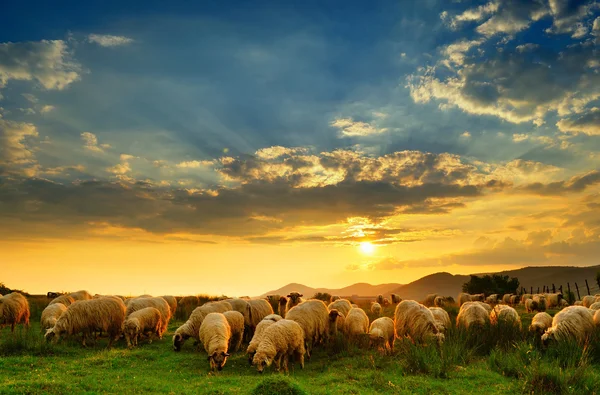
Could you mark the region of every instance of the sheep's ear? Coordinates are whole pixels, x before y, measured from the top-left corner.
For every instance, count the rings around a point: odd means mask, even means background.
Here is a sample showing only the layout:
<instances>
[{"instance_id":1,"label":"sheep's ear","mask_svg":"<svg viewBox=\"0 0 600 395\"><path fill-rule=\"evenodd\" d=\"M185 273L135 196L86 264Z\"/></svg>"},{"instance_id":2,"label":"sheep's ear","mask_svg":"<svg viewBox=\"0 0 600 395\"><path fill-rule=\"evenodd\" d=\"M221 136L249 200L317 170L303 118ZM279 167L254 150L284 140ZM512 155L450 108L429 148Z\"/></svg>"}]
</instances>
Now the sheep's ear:
<instances>
[{"instance_id":1,"label":"sheep's ear","mask_svg":"<svg viewBox=\"0 0 600 395\"><path fill-rule=\"evenodd\" d=\"M299 297L303 297L303 294L299 294Z\"/></svg>"},{"instance_id":2,"label":"sheep's ear","mask_svg":"<svg viewBox=\"0 0 600 395\"><path fill-rule=\"evenodd\" d=\"M221 353L224 355L222 356L229 357L230 355L230 354L226 352Z\"/></svg>"},{"instance_id":3,"label":"sheep's ear","mask_svg":"<svg viewBox=\"0 0 600 395\"><path fill-rule=\"evenodd\" d=\"M291 297L291 294L288 294L287 297Z\"/></svg>"}]
</instances>

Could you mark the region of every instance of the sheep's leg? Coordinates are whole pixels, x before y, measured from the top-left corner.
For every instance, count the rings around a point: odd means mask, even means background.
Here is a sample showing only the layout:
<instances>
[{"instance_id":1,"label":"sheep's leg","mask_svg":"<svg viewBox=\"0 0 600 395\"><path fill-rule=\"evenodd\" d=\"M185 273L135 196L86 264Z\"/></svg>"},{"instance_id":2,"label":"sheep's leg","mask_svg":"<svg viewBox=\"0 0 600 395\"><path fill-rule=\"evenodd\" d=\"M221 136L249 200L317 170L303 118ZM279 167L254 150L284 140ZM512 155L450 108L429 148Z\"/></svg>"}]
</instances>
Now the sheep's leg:
<instances>
[{"instance_id":1,"label":"sheep's leg","mask_svg":"<svg viewBox=\"0 0 600 395\"><path fill-rule=\"evenodd\" d=\"M287 353L282 355L283 361L283 365L284 371L285 373L289 373L288 366L289 356Z\"/></svg>"}]
</instances>

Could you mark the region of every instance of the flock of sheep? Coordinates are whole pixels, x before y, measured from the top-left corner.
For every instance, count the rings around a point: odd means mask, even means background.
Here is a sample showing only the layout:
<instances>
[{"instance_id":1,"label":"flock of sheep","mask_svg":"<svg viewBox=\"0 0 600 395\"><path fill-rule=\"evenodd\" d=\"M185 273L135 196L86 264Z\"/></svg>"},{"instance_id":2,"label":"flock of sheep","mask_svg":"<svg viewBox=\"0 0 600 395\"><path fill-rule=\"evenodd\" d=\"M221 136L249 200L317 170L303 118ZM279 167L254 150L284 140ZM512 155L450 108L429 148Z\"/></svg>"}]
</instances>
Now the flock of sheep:
<instances>
[{"instance_id":1,"label":"flock of sheep","mask_svg":"<svg viewBox=\"0 0 600 395\"><path fill-rule=\"evenodd\" d=\"M412 300L402 300L396 295L391 295L391 302L396 305L394 317L381 317L370 322L365 311L349 301L334 296L328 305L317 299L304 300L300 293L292 292L278 299L278 315L266 299L247 299L237 298L208 302L194 309L186 322L175 331L172 341L174 351L179 351L187 340L191 338L204 347L212 370L221 370L231 353L240 351L243 341L248 344L246 350L249 361L260 373L273 364L276 370L287 371L289 362L297 361L304 368L304 358L310 359L313 347L328 344L331 338L342 332L351 343L368 336L371 345L386 353L392 353L395 339L408 337L415 343L442 343L445 339L444 333L453 325L445 308L450 299L433 294L428 296L423 303ZM118 296L93 296L86 291L79 291L52 299L41 315L41 326L46 340L56 342L63 337L81 334L82 344L103 334L109 337L109 347L123 336L128 347L136 347L141 336L151 342L153 337L162 338L179 304L174 296L153 297L149 295L126 299ZM583 344L600 325L600 295L587 296L570 307L560 294L490 295L461 293L458 298L459 310L455 325L468 331L476 331L478 327L503 323L521 329L521 322L518 312L510 305L523 304L528 313L537 311L529 328L531 332L540 335L542 342L575 340ZM10 325L13 331L16 324L29 325L29 303L23 295L14 292L0 298L0 325ZM383 305L391 304L380 294L371 305L371 313L380 317ZM548 308L563 308L553 317L544 311Z\"/></svg>"}]
</instances>

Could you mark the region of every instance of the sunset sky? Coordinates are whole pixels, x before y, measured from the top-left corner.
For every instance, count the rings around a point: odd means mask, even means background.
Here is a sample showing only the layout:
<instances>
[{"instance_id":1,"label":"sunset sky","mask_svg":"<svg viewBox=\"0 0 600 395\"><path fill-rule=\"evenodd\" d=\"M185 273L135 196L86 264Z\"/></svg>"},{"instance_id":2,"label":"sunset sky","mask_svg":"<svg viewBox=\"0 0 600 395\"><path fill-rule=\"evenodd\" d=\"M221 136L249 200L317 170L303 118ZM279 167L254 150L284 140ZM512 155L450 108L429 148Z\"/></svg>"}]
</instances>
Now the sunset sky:
<instances>
[{"instance_id":1,"label":"sunset sky","mask_svg":"<svg viewBox=\"0 0 600 395\"><path fill-rule=\"evenodd\" d=\"M356 283L406 283L437 271L466 274L537 265L591 265L600 263L600 2L559 0L423 1L285 1L185 2L178 6L162 1L76 2L62 10L54 3L7 2L0 13L0 282L33 293L86 289L93 293L257 295L291 282L334 288Z\"/></svg>"}]
</instances>

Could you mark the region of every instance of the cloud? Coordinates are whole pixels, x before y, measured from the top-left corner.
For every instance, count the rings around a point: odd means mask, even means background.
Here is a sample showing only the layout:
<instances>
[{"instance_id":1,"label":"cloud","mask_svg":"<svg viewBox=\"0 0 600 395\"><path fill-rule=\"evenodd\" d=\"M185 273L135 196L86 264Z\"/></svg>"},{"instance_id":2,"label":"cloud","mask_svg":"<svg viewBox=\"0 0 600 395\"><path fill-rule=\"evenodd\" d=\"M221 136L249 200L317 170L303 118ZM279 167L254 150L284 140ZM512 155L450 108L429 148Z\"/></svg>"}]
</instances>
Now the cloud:
<instances>
[{"instance_id":1,"label":"cloud","mask_svg":"<svg viewBox=\"0 0 600 395\"><path fill-rule=\"evenodd\" d=\"M543 195L560 195L568 193L583 192L587 187L599 184L600 182L600 171L594 170L584 174L571 177L570 180L558 181L545 184L538 182L526 185L517 189L519 191Z\"/></svg>"},{"instance_id":2,"label":"cloud","mask_svg":"<svg viewBox=\"0 0 600 395\"><path fill-rule=\"evenodd\" d=\"M38 102L38 100L36 96L32 94L26 93L25 93L21 95L31 103L35 103L34 104Z\"/></svg>"},{"instance_id":3,"label":"cloud","mask_svg":"<svg viewBox=\"0 0 600 395\"><path fill-rule=\"evenodd\" d=\"M579 1L581 0L549 0L549 4L553 21L552 27L547 29L546 33L565 34L572 33L574 38L579 38L587 34L587 27L580 22L590 15L595 7L599 7L595 1L589 0Z\"/></svg>"},{"instance_id":4,"label":"cloud","mask_svg":"<svg viewBox=\"0 0 600 395\"><path fill-rule=\"evenodd\" d=\"M28 123L14 122L0 118L0 164L9 165L32 163L34 156L33 151L27 146L26 139L33 137L38 137L38 132L36 127L32 124Z\"/></svg>"},{"instance_id":5,"label":"cloud","mask_svg":"<svg viewBox=\"0 0 600 395\"><path fill-rule=\"evenodd\" d=\"M89 34L88 37L88 42L95 43L103 47L114 47L123 46L131 44L134 40L130 38L123 36L107 35L93 34Z\"/></svg>"},{"instance_id":6,"label":"cloud","mask_svg":"<svg viewBox=\"0 0 600 395\"><path fill-rule=\"evenodd\" d=\"M115 175L122 178L124 176L132 170L129 161L133 159L138 159L138 157L128 154L120 154L120 163L106 169L106 171Z\"/></svg>"},{"instance_id":7,"label":"cloud","mask_svg":"<svg viewBox=\"0 0 600 395\"><path fill-rule=\"evenodd\" d=\"M559 120L556 125L561 132L583 133L589 135L600 135L600 108L595 107L590 109L589 111L583 114L572 117Z\"/></svg>"},{"instance_id":8,"label":"cloud","mask_svg":"<svg viewBox=\"0 0 600 395\"><path fill-rule=\"evenodd\" d=\"M339 118L330 123L330 125L340 130L340 137L363 137L367 136L380 134L385 132L388 130L385 128L378 128L366 122L354 121L350 118Z\"/></svg>"},{"instance_id":9,"label":"cloud","mask_svg":"<svg viewBox=\"0 0 600 395\"><path fill-rule=\"evenodd\" d=\"M202 166L209 166L213 164L213 162L211 161L202 161L194 160L192 161L187 161L181 162L177 164L176 165L177 168L199 168ZM157 166L160 167L161 163L157 163Z\"/></svg>"},{"instance_id":10,"label":"cloud","mask_svg":"<svg viewBox=\"0 0 600 395\"><path fill-rule=\"evenodd\" d=\"M110 144L98 144L98 140L96 135L92 133L88 132L82 132L81 137L84 142L84 148L91 151L98 152L104 152L105 149L111 148Z\"/></svg>"},{"instance_id":11,"label":"cloud","mask_svg":"<svg viewBox=\"0 0 600 395\"><path fill-rule=\"evenodd\" d=\"M40 112L44 114L52 111L57 107L50 105L44 105L40 110Z\"/></svg>"},{"instance_id":12,"label":"cloud","mask_svg":"<svg viewBox=\"0 0 600 395\"><path fill-rule=\"evenodd\" d=\"M70 84L80 79L81 66L72 59L66 43L61 40L43 40L36 42L0 43L0 88L6 85L9 80L16 80L37 81L46 89L55 89L60 90L64 89Z\"/></svg>"},{"instance_id":13,"label":"cloud","mask_svg":"<svg viewBox=\"0 0 600 395\"><path fill-rule=\"evenodd\" d=\"M306 153L309 152L307 148L300 147L290 148L279 146L271 146L273 147L263 148L255 152L255 154L258 158L266 160L276 159L283 156L288 156Z\"/></svg>"}]
</instances>

